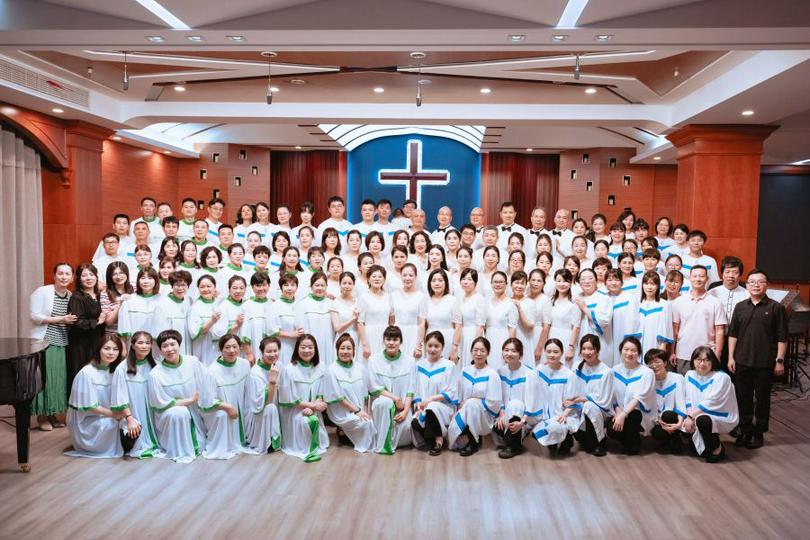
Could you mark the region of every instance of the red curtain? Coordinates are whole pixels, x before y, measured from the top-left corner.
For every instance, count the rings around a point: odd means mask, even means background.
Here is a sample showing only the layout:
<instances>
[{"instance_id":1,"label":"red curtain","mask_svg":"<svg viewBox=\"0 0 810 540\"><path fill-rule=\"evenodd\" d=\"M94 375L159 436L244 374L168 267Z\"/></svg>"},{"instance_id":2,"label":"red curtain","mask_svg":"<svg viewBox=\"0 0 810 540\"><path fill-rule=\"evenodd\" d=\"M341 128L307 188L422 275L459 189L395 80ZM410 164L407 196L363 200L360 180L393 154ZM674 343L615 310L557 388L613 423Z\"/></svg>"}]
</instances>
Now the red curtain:
<instances>
[{"instance_id":1,"label":"red curtain","mask_svg":"<svg viewBox=\"0 0 810 540\"><path fill-rule=\"evenodd\" d=\"M559 167L559 155L506 153L492 152L482 158L482 180L481 201L485 214L487 223L499 223L498 212L501 203L510 199L515 205L518 215L518 222L526 226L530 226L529 217L533 208L542 205L546 210L548 227L558 207Z\"/></svg>"},{"instance_id":2,"label":"red curtain","mask_svg":"<svg viewBox=\"0 0 810 540\"><path fill-rule=\"evenodd\" d=\"M326 210L328 197L335 195L346 196L345 173L346 160L344 154L338 151L323 150L323 151L289 152L271 152L270 203L273 208L283 203L289 205L293 212L293 223L297 223L298 206L305 201L312 201L316 208L315 222L318 223L329 216Z\"/></svg>"}]
</instances>

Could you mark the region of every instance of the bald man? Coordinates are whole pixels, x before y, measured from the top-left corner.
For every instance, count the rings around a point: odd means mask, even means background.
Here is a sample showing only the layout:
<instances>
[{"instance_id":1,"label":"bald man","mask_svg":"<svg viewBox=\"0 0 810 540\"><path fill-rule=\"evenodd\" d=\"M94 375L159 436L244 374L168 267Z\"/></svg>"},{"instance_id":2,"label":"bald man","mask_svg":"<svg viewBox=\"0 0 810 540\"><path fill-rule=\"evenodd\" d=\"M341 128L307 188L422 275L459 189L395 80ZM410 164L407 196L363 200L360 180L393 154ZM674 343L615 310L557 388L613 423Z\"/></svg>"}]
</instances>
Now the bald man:
<instances>
[{"instance_id":1,"label":"bald man","mask_svg":"<svg viewBox=\"0 0 810 540\"><path fill-rule=\"evenodd\" d=\"M570 211L561 207L555 215L554 220L555 227L551 230L552 236L552 240L558 255L564 257L572 254L571 246L574 236L573 232L569 229Z\"/></svg>"},{"instance_id":2,"label":"bald man","mask_svg":"<svg viewBox=\"0 0 810 540\"><path fill-rule=\"evenodd\" d=\"M476 228L476 239L472 246L474 250L483 247L482 232L486 224L484 222L484 213L483 209L479 207L474 207L470 213L470 223Z\"/></svg>"},{"instance_id":3,"label":"bald man","mask_svg":"<svg viewBox=\"0 0 810 540\"><path fill-rule=\"evenodd\" d=\"M445 234L450 230L456 230L452 225L452 211L448 206L444 206L439 209L437 216L438 228L431 233L431 243L440 245L446 248L445 239Z\"/></svg>"},{"instance_id":4,"label":"bald man","mask_svg":"<svg viewBox=\"0 0 810 540\"><path fill-rule=\"evenodd\" d=\"M551 237L553 233L545 228L546 220L546 210L542 207L535 207L530 216L531 228L527 230L527 237L525 243L526 248L527 260L535 261L536 256L536 243L540 235L545 234Z\"/></svg>"}]
</instances>

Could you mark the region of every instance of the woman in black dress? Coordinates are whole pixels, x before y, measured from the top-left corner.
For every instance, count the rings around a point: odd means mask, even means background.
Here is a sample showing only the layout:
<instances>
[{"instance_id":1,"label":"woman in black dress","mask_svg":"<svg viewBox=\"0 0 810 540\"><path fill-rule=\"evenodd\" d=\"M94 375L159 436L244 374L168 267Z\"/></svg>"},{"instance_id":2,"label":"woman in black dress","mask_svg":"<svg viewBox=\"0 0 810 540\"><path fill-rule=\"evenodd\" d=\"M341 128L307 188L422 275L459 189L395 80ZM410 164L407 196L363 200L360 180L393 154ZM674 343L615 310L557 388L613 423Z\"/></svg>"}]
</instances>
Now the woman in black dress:
<instances>
[{"instance_id":1,"label":"woman in black dress","mask_svg":"<svg viewBox=\"0 0 810 540\"><path fill-rule=\"evenodd\" d=\"M104 334L106 313L101 310L97 271L94 265L87 263L79 265L77 272L78 282L75 293L70 297L68 305L68 313L76 316L76 322L69 328L67 356L67 387L71 388L74 377L91 359L95 353L99 341Z\"/></svg>"}]
</instances>

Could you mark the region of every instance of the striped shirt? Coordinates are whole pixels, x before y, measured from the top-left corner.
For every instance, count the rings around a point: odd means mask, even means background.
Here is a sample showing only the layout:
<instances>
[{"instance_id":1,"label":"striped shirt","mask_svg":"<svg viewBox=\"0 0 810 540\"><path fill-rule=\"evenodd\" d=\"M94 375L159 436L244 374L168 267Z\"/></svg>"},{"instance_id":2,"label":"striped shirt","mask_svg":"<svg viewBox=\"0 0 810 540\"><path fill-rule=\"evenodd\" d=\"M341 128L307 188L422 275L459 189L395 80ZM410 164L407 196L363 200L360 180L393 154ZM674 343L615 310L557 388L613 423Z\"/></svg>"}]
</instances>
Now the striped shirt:
<instances>
[{"instance_id":1,"label":"striped shirt","mask_svg":"<svg viewBox=\"0 0 810 540\"><path fill-rule=\"evenodd\" d=\"M65 347L68 343L68 327L64 324L48 324L45 335L45 340L51 345ZM66 315L68 311L68 305L70 294L69 292L62 296L54 292L54 299L53 308L51 314L52 317L61 317Z\"/></svg>"}]
</instances>

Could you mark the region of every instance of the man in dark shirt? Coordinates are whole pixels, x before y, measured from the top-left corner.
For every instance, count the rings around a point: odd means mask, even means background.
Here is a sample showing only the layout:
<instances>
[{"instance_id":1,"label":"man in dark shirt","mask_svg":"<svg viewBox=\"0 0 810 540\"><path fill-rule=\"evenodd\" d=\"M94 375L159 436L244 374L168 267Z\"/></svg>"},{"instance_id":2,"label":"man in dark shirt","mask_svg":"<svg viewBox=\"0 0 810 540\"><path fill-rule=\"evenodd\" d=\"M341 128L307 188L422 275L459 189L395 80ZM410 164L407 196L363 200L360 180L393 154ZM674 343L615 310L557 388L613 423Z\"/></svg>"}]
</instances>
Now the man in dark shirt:
<instances>
[{"instance_id":1,"label":"man in dark shirt","mask_svg":"<svg viewBox=\"0 0 810 540\"><path fill-rule=\"evenodd\" d=\"M764 434L768 429L772 376L784 374L784 357L786 353L788 336L786 311L782 305L767 296L768 278L762 270L754 269L748 274L747 283L750 298L739 303L735 306L728 329L729 341L729 370L736 374L736 390L740 419L740 434L734 444L752 449L761 447L764 443Z\"/></svg>"}]
</instances>

